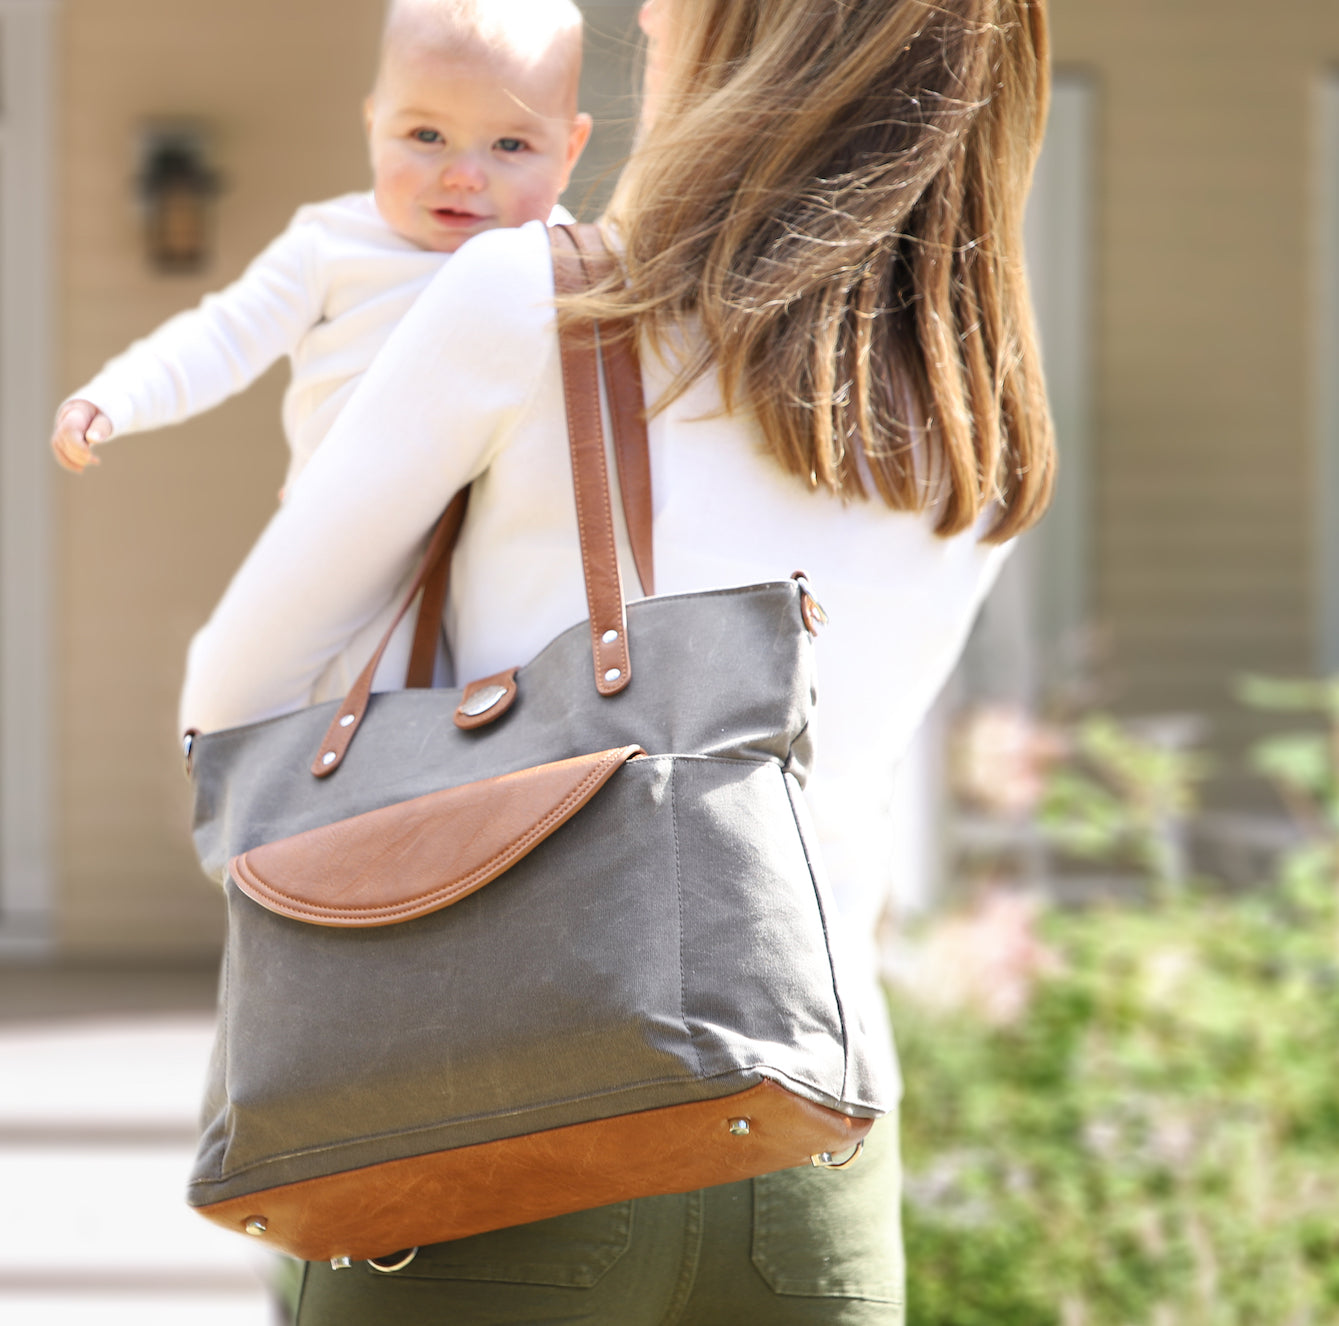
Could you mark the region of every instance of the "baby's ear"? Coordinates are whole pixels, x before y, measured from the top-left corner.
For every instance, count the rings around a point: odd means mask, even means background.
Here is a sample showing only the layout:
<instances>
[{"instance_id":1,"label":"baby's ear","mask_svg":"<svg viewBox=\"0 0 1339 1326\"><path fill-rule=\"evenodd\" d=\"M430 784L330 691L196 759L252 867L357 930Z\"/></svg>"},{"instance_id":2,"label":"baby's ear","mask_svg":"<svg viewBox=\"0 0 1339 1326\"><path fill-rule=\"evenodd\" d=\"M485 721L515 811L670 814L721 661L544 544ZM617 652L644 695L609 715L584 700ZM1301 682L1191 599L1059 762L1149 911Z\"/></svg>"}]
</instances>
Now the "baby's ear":
<instances>
[{"instance_id":1,"label":"baby's ear","mask_svg":"<svg viewBox=\"0 0 1339 1326\"><path fill-rule=\"evenodd\" d=\"M592 117L588 113L580 112L574 116L569 134L565 163L568 176L579 159L589 140L593 125Z\"/></svg>"}]
</instances>

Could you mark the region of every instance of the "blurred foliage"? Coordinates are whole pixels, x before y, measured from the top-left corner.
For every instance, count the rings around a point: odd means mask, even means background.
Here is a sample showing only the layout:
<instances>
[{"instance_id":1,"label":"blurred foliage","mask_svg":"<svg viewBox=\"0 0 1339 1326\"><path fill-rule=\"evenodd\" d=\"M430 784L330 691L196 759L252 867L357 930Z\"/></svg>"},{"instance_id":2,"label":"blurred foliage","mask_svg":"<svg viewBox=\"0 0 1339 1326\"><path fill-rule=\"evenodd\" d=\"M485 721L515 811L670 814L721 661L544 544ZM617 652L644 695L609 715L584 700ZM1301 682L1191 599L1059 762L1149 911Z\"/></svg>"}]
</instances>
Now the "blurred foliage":
<instances>
[{"instance_id":1,"label":"blurred foliage","mask_svg":"<svg viewBox=\"0 0 1339 1326\"><path fill-rule=\"evenodd\" d=\"M1070 739L1071 759L1053 768L1036 811L1039 826L1050 842L1068 854L1080 858L1129 863L1144 868L1158 884L1176 883L1180 871L1168 847L1168 826L1186 816L1195 806L1197 784L1208 770L1205 759L1142 737L1107 715L1094 715L1078 723Z\"/></svg>"},{"instance_id":2,"label":"blurred foliage","mask_svg":"<svg viewBox=\"0 0 1339 1326\"><path fill-rule=\"evenodd\" d=\"M1252 707L1273 712L1317 716L1326 722L1329 731L1298 731L1282 733L1256 744L1250 756L1253 769L1274 783L1294 816L1317 837L1339 835L1339 679L1320 681L1290 681L1249 676L1239 687L1239 698Z\"/></svg>"},{"instance_id":3,"label":"blurred foliage","mask_svg":"<svg viewBox=\"0 0 1339 1326\"><path fill-rule=\"evenodd\" d=\"M1059 960L1039 975L1025 1014L1008 1025L904 991L890 995L907 1086L903 1112L910 1321L917 1326L1322 1326L1339 1321L1339 1096L1332 1050L1339 1041L1339 765L1331 736L1292 733L1261 743L1252 760L1308 819L1309 838L1281 861L1275 882L1237 897L1202 881L1179 891L1145 889L1147 899L1042 914L1038 934ZM1110 720L1094 720L1079 748L1085 770L1058 764L1042 797L1042 812L1088 829L1094 854L1125 852L1131 825L1151 824L1194 783L1193 760L1179 771ZM1269 709L1325 713L1339 729L1339 687L1253 682L1244 698ZM1159 868L1154 853L1141 857L1150 876Z\"/></svg>"}]
</instances>

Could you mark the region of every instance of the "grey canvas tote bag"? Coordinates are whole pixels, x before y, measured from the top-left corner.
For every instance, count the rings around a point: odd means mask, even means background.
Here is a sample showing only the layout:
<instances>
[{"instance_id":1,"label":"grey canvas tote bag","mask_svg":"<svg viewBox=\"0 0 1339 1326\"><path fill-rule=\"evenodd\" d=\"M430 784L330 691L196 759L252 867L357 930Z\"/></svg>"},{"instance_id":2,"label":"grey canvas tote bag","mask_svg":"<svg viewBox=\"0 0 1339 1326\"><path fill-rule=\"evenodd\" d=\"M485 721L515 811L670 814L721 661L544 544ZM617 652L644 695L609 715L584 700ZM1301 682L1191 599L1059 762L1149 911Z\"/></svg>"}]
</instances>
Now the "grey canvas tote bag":
<instances>
[{"instance_id":1,"label":"grey canvas tote bag","mask_svg":"<svg viewBox=\"0 0 1339 1326\"><path fill-rule=\"evenodd\" d=\"M803 798L814 692L813 639L819 612L804 579L624 603L602 431L598 357L602 355L627 513L645 590L651 583L649 475L640 382L630 339L564 327L560 340L589 614L522 667L460 687L370 694L374 657L345 701L189 739L198 855L227 895L228 931L216 1037L188 1201L212 1220L302 1259L366 1258L642 1195L689 1190L801 1164L842 1162L892 1100L877 1053L846 994L829 935L830 904ZM458 497L435 534L410 601L423 590L412 680L429 673L452 542L465 507ZM584 228L554 233L557 290L580 290L611 262Z\"/></svg>"}]
</instances>

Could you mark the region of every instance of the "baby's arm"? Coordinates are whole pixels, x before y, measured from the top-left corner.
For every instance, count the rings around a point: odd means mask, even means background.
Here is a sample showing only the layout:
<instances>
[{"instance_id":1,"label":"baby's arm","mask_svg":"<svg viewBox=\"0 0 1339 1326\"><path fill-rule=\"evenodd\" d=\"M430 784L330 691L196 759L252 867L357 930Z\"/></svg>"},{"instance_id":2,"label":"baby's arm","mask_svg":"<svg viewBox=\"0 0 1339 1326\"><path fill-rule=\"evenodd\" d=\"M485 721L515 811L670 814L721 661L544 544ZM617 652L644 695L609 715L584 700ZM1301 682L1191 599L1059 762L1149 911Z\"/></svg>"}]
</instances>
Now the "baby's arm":
<instances>
[{"instance_id":1,"label":"baby's arm","mask_svg":"<svg viewBox=\"0 0 1339 1326\"><path fill-rule=\"evenodd\" d=\"M553 291L547 231L537 222L517 230L499 229L476 237L446 264L392 333L191 646L181 704L182 729L209 731L289 712L311 702L313 688L332 662L398 595L442 509L457 490L482 472L527 409L556 352L552 307ZM349 664L355 674L365 661L365 654Z\"/></svg>"},{"instance_id":2,"label":"baby's arm","mask_svg":"<svg viewBox=\"0 0 1339 1326\"><path fill-rule=\"evenodd\" d=\"M77 473L96 461L91 445L121 434L165 426L206 411L250 385L281 356L292 351L302 336L321 318L324 295L316 252L318 238L312 225L298 220L266 249L230 287L206 297L198 307L178 315L116 357L60 407L51 442L58 463Z\"/></svg>"}]
</instances>

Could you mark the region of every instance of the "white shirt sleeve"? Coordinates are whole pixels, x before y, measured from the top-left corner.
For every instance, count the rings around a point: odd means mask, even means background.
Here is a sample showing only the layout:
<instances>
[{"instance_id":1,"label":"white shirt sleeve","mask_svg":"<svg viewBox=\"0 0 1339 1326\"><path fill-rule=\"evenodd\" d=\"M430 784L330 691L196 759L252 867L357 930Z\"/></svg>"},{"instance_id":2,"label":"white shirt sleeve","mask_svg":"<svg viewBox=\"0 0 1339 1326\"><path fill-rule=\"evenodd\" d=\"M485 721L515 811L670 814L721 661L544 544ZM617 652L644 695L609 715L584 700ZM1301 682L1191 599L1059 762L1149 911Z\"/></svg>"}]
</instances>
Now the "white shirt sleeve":
<instances>
[{"instance_id":1,"label":"white shirt sleeve","mask_svg":"<svg viewBox=\"0 0 1339 1326\"><path fill-rule=\"evenodd\" d=\"M229 585L211 618L191 643L180 711L181 728L209 731L296 710L309 703L315 683L335 656L387 604L421 553L427 533L453 494L484 471L516 422L530 407L539 370L556 351L548 233L542 222L519 229L488 232L471 240L437 275L387 341L323 442Z\"/></svg>"},{"instance_id":2,"label":"white shirt sleeve","mask_svg":"<svg viewBox=\"0 0 1339 1326\"><path fill-rule=\"evenodd\" d=\"M299 217L254 260L238 280L220 292L207 295L198 307L175 316L106 364L95 378L68 398L91 401L111 419L115 435L167 426L207 411L250 385L283 355L288 354L323 315L324 291L320 273L318 228Z\"/></svg>"}]
</instances>

